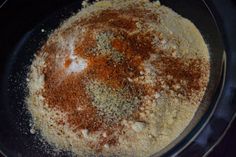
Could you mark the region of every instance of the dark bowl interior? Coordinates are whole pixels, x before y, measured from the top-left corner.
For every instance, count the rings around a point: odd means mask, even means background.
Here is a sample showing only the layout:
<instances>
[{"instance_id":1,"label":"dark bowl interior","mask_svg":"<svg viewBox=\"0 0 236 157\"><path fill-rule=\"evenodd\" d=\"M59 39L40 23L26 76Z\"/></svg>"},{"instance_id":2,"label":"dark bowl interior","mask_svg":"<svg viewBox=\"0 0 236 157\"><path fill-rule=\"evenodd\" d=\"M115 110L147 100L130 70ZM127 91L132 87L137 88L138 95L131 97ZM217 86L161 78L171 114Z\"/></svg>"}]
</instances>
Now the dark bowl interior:
<instances>
[{"instance_id":1,"label":"dark bowl interior","mask_svg":"<svg viewBox=\"0 0 236 157\"><path fill-rule=\"evenodd\" d=\"M54 148L42 141L39 135L34 135L30 134L30 115L25 107L24 99L27 93L26 84L26 79L28 68L31 64L34 53L39 49L46 40L49 34L64 20L69 17L81 7L81 1L78 2L66 7L50 16L22 37L15 49L11 54L11 56L5 66L5 72L0 83L0 94L1 100L0 111L0 148L3 154L7 156L41 157L42 156L71 156L71 152L60 152L55 154ZM200 107L198 112L188 128L183 133L183 134L164 150L156 155L160 155L163 153L170 153L174 149L180 149L199 131L210 115L214 108L215 103L218 96L218 86L221 76L224 56L223 45L216 25L211 13L203 1L189 0L180 0L176 1L170 0L161 0L161 3L171 8L181 15L191 20L195 24L202 34L209 47L211 60L211 71L210 82L204 99ZM41 28L46 31L42 33Z\"/></svg>"}]
</instances>

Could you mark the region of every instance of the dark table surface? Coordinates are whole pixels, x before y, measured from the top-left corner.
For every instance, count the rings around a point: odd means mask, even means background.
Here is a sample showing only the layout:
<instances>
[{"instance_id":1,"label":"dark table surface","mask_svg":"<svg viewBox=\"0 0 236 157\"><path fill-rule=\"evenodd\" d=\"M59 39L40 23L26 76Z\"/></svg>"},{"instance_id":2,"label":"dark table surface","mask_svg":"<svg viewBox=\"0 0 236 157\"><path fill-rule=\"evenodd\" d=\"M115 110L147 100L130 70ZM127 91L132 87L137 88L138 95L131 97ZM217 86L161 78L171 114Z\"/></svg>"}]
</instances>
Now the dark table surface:
<instances>
[{"instance_id":1,"label":"dark table surface","mask_svg":"<svg viewBox=\"0 0 236 157\"><path fill-rule=\"evenodd\" d=\"M41 21L49 15L67 4L69 4L76 0L64 0L42 1L23 0L19 1L13 0L0 0L0 75L2 74L3 66L7 59L9 54L19 40L27 31L32 29L37 23ZM222 35L227 43L227 47L235 52L236 50L236 3L232 0L212 0L217 9L218 13L218 18L222 25L221 32L222 30ZM222 140L209 155L209 157L236 157L236 121L234 121L226 134Z\"/></svg>"}]
</instances>

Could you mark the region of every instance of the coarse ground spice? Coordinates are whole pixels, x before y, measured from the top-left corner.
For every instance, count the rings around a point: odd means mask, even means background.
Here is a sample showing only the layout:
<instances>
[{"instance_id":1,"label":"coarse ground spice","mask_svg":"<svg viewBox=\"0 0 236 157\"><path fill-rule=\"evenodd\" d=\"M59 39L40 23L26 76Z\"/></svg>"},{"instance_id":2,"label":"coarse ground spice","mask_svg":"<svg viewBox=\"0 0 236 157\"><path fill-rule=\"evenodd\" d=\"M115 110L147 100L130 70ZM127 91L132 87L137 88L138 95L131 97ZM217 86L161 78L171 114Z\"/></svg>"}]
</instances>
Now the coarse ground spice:
<instances>
[{"instance_id":1,"label":"coarse ground spice","mask_svg":"<svg viewBox=\"0 0 236 157\"><path fill-rule=\"evenodd\" d=\"M159 73L158 78L163 78L164 81L168 86L170 90L173 90L179 94L181 94L185 96L188 96L189 99L191 99L192 92L199 90L202 88L202 84L200 80L203 74L203 70L201 65L208 64L203 61L199 59L193 59L183 60L179 58L169 57L164 56L166 57L160 57L160 59L153 62L153 64L157 67L155 68L161 69Z\"/></svg>"},{"instance_id":2,"label":"coarse ground spice","mask_svg":"<svg viewBox=\"0 0 236 157\"><path fill-rule=\"evenodd\" d=\"M193 56L191 57L172 55L174 53L181 54L181 49L177 49L182 45L171 45L171 37L168 38L158 29L162 27L162 10L158 13L152 10L153 8L145 8L145 1L141 1L129 6L113 9L109 8L98 11L94 14L80 17L62 30L57 30L52 37L43 47L41 51L47 54L45 58L45 62L42 68L42 74L44 77L44 84L41 93L45 103L48 108L58 110L67 115L63 120L57 119L57 125L64 127L69 126L74 133L79 133L79 138L83 138L88 141L87 146L97 152L102 152L109 147L121 147L120 139L126 136L127 129L132 129L136 132L139 132L149 125L156 126L148 117L159 110L148 110L152 104L157 104L161 94L167 96L166 101L172 100L172 97L176 97L175 101L192 101L194 97L201 98L201 94L207 84L207 77L209 74L209 62L204 58ZM96 140L88 140L92 135L96 136ZM153 118L161 121L163 117ZM180 39L173 35L176 41ZM75 68L71 71L67 69ZM160 114L165 114L166 111ZM133 137L132 135L126 138ZM164 124L159 127L165 126Z\"/></svg>"}]
</instances>

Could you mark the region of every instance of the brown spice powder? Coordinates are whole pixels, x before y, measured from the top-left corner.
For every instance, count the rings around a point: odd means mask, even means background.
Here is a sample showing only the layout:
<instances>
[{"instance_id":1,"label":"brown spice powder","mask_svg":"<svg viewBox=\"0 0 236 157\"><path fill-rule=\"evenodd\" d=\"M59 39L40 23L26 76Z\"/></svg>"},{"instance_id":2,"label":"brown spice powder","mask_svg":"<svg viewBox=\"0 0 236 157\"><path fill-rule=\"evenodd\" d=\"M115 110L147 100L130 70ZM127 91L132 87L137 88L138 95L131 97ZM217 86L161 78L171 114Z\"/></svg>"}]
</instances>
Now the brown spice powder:
<instances>
[{"instance_id":1,"label":"brown spice powder","mask_svg":"<svg viewBox=\"0 0 236 157\"><path fill-rule=\"evenodd\" d=\"M190 59L184 60L179 58L171 57L161 56L159 60L157 60L152 64L155 64L156 68L160 69L160 72L158 76L159 77L167 78L168 75L172 78L170 79L164 79L164 80L170 89L176 92L185 96L188 96L188 98L191 98L192 92L200 90L203 86L203 85L200 81L204 74L204 72L202 68L203 65L208 65L203 60L199 59ZM174 86L178 85L182 88L177 88Z\"/></svg>"},{"instance_id":2,"label":"brown spice powder","mask_svg":"<svg viewBox=\"0 0 236 157\"><path fill-rule=\"evenodd\" d=\"M87 26L89 30L85 35L83 40L78 43L75 50L75 55L85 58L88 62L88 66L85 72L77 74L71 74L60 80L61 76L65 75L63 72L56 70L55 61L54 59L56 54L56 49L48 44L45 48L49 55L46 62L46 68L44 69L45 83L43 96L44 96L49 107L56 108L68 114L67 121L75 131L82 129L87 129L91 132L102 131L111 132L107 138L102 138L99 143L100 146L98 150L106 143L114 146L117 142L118 138L113 133L121 132L122 127L113 127L118 124L108 124L104 121L104 117L100 116L97 112L97 108L92 105L90 97L85 91L86 79L99 80L112 87L115 89L123 88L127 86L133 87L134 90L129 91L133 93L132 96L140 97L148 94L146 90L147 87L127 81L127 78L135 78L140 76L140 66L143 61L149 59L151 53L159 53L153 48L152 41L155 32L151 32L145 33L141 32L131 35L127 32L135 29L135 20L121 17L121 14L130 15L141 18L150 11L142 10L137 10L136 8L133 10L123 10L120 12L116 10L106 10L99 14L80 21L79 25ZM191 59L186 66L186 61L179 58L175 58L167 56L162 56L160 59L153 63L158 69L161 69L161 75L164 79L168 75L173 76L172 80L166 80L167 85L171 87L182 82L183 80L187 82L183 87L180 92L190 95L194 91L199 91L202 87L199 81L204 73L200 68L202 63L200 59ZM121 63L117 63L111 60L109 56L97 57L92 55L91 51L96 45L96 40L91 36L91 32L95 31L102 28L105 31L112 30L115 36L115 39L111 41L112 48L111 51L115 50L124 55L124 59ZM71 64L71 60L67 58L64 63L65 69ZM158 15L148 15L149 19L158 21ZM156 87L151 87L159 90L161 88L159 82L157 82ZM81 108L79 111L77 107ZM63 123L58 124L63 125Z\"/></svg>"},{"instance_id":3,"label":"brown spice powder","mask_svg":"<svg viewBox=\"0 0 236 157\"><path fill-rule=\"evenodd\" d=\"M68 68L72 62L72 60L68 57L70 56L67 56L64 63L65 68Z\"/></svg>"}]
</instances>

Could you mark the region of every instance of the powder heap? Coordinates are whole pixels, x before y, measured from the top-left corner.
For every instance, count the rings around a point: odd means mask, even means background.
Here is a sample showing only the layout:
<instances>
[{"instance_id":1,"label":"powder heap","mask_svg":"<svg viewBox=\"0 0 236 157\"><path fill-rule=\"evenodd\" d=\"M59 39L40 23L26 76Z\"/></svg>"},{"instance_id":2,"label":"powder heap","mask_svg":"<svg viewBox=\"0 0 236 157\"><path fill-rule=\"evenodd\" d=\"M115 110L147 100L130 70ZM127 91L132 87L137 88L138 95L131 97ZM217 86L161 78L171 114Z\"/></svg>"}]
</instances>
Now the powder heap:
<instances>
[{"instance_id":1,"label":"powder heap","mask_svg":"<svg viewBox=\"0 0 236 157\"><path fill-rule=\"evenodd\" d=\"M207 85L209 74L209 58L207 48L200 34L193 24L166 7L162 6L157 2L153 3L143 0L134 1L114 0L112 1L100 1L86 7L77 14L67 20L51 34L48 40L37 54L30 71L28 88L30 92L27 100L29 111L31 112L36 130L39 130L46 140L60 149L68 150L82 156L97 154L128 156L148 156L163 148L179 135L190 121L201 101ZM46 120L50 124L44 124ZM36 110L40 107L41 111Z\"/></svg>"}]
</instances>

